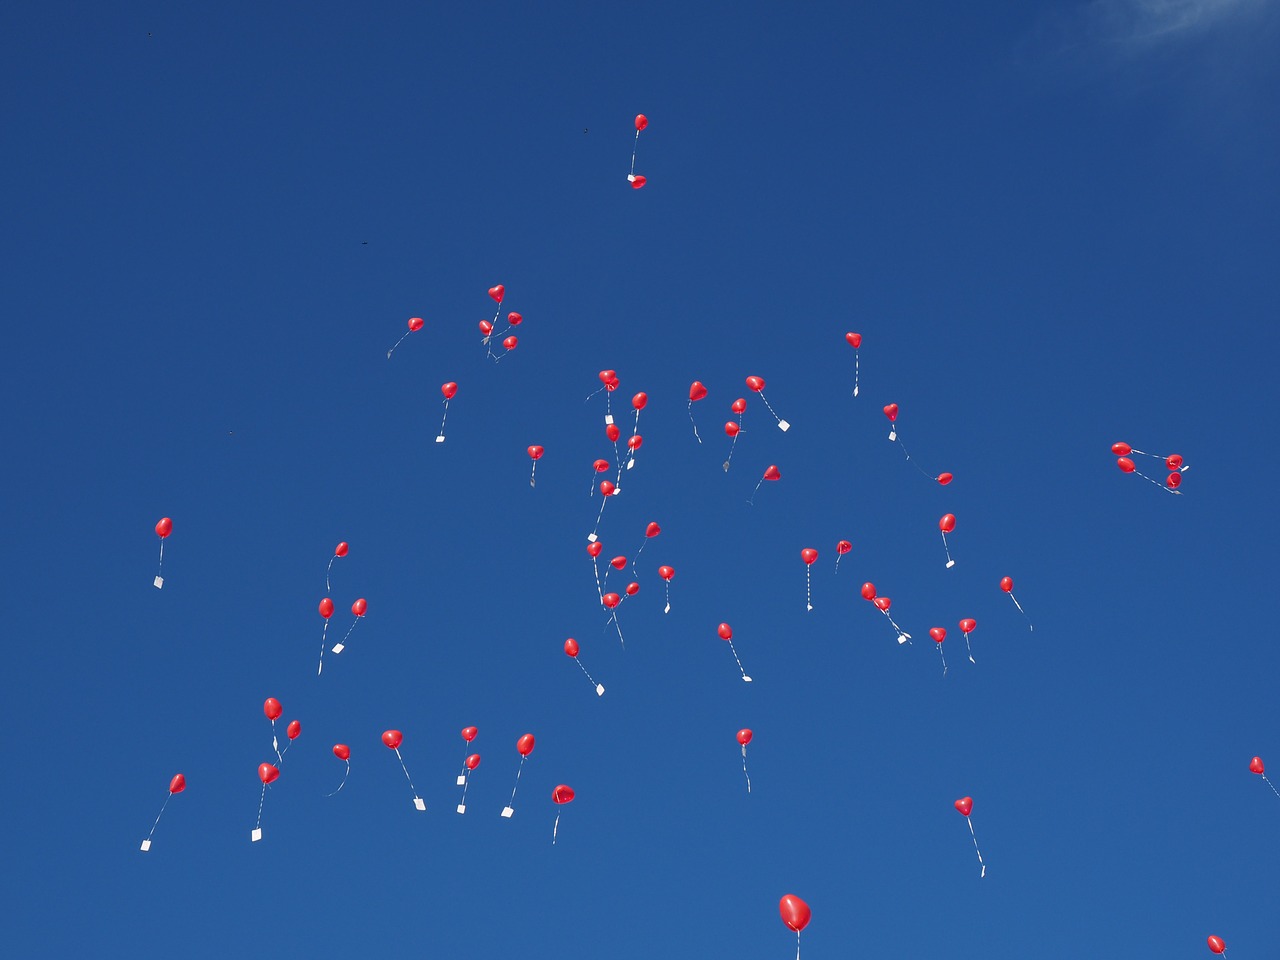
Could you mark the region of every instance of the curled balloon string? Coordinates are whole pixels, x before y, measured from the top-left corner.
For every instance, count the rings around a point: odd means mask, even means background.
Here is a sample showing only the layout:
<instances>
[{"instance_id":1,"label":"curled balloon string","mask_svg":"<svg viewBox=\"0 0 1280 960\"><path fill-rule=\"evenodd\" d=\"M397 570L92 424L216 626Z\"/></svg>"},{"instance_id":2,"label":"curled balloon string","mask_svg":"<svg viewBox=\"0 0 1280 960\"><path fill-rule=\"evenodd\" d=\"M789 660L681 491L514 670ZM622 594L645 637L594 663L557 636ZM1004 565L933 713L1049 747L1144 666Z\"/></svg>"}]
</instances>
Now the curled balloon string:
<instances>
[{"instance_id":1,"label":"curled balloon string","mask_svg":"<svg viewBox=\"0 0 1280 960\"><path fill-rule=\"evenodd\" d=\"M514 801L518 787L526 755L522 754L517 771L517 775L509 803L507 805L509 809L514 809Z\"/></svg>"},{"instance_id":2,"label":"curled balloon string","mask_svg":"<svg viewBox=\"0 0 1280 960\"><path fill-rule=\"evenodd\" d=\"M325 620L322 632L322 643L318 665L317 676L321 675L323 667L323 656L325 651L327 632L328 618L325 618ZM274 720L273 722L273 730L274 728Z\"/></svg>"},{"instance_id":3,"label":"curled balloon string","mask_svg":"<svg viewBox=\"0 0 1280 960\"><path fill-rule=\"evenodd\" d=\"M398 748L398 746L395 750L396 755L400 762L403 770L412 792L415 801L420 799L417 793L405 764Z\"/></svg>"},{"instance_id":4,"label":"curled balloon string","mask_svg":"<svg viewBox=\"0 0 1280 960\"><path fill-rule=\"evenodd\" d=\"M949 553L949 549L946 538L946 532L940 530L946 556L946 568L950 569L955 564Z\"/></svg>"},{"instance_id":5,"label":"curled balloon string","mask_svg":"<svg viewBox=\"0 0 1280 960\"><path fill-rule=\"evenodd\" d=\"M159 579L162 572L164 538L160 539L159 560L157 576Z\"/></svg>"},{"instance_id":6,"label":"curled balloon string","mask_svg":"<svg viewBox=\"0 0 1280 960\"><path fill-rule=\"evenodd\" d=\"M796 931L797 937L797 945L796 960L800 960L800 944L801 934L799 930Z\"/></svg>"},{"instance_id":7,"label":"curled balloon string","mask_svg":"<svg viewBox=\"0 0 1280 960\"><path fill-rule=\"evenodd\" d=\"M621 647L625 652L625 641L616 612L616 606L611 612L610 619L606 622L605 629L606 631L610 621L614 624L617 632ZM619 604L623 601L619 599ZM626 599L625 596L621 599Z\"/></svg>"},{"instance_id":8,"label":"curled balloon string","mask_svg":"<svg viewBox=\"0 0 1280 960\"><path fill-rule=\"evenodd\" d=\"M501 313L502 305L501 299L499 299L493 320L490 325L490 333L486 335L482 338L482 343L487 347L487 356L493 359L497 362L500 358L492 352L492 347L493 331L496 327Z\"/></svg>"},{"instance_id":9,"label":"curled balloon string","mask_svg":"<svg viewBox=\"0 0 1280 960\"><path fill-rule=\"evenodd\" d=\"M736 662L739 667L742 678L744 682L752 682L752 678L746 674L742 664L734 646L732 639L727 641L732 652Z\"/></svg>"},{"instance_id":10,"label":"curled balloon string","mask_svg":"<svg viewBox=\"0 0 1280 960\"><path fill-rule=\"evenodd\" d=\"M692 414L692 409L693 401L691 400L688 405L688 410L689 418L693 427L695 438L700 445L702 442L698 433L697 426Z\"/></svg>"},{"instance_id":11,"label":"curled balloon string","mask_svg":"<svg viewBox=\"0 0 1280 960\"><path fill-rule=\"evenodd\" d=\"M736 449L736 443L741 431L744 413L739 413L737 423L738 429L732 434L730 451L722 466L726 474L729 470L731 465L732 458Z\"/></svg>"},{"instance_id":12,"label":"curled balloon string","mask_svg":"<svg viewBox=\"0 0 1280 960\"><path fill-rule=\"evenodd\" d=\"M969 826L975 849L981 868L980 879L985 877L985 866L976 838L976 834L973 829L970 817L966 816L966 820Z\"/></svg>"},{"instance_id":13,"label":"curled balloon string","mask_svg":"<svg viewBox=\"0 0 1280 960\"><path fill-rule=\"evenodd\" d=\"M838 575L838 570L840 561L842 554L837 551L834 567L834 573Z\"/></svg>"},{"instance_id":14,"label":"curled balloon string","mask_svg":"<svg viewBox=\"0 0 1280 960\"><path fill-rule=\"evenodd\" d=\"M532 466L530 480L530 484L531 488L536 486L536 470L537 460L532 460Z\"/></svg>"},{"instance_id":15,"label":"curled balloon string","mask_svg":"<svg viewBox=\"0 0 1280 960\"><path fill-rule=\"evenodd\" d=\"M152 827L147 836L145 849L148 847L169 800L172 798L174 792L170 791L166 797Z\"/></svg>"},{"instance_id":16,"label":"curled balloon string","mask_svg":"<svg viewBox=\"0 0 1280 960\"><path fill-rule=\"evenodd\" d=\"M599 598L602 604L603 602L603 592L598 565L598 557L592 557L593 565ZM607 578L607 570L606 572L606 580Z\"/></svg>"},{"instance_id":17,"label":"curled balloon string","mask_svg":"<svg viewBox=\"0 0 1280 960\"><path fill-rule=\"evenodd\" d=\"M751 783L747 769L747 762L746 757L747 753L745 744L741 745L742 761L742 765L747 787L748 793L751 794Z\"/></svg>"},{"instance_id":18,"label":"curled balloon string","mask_svg":"<svg viewBox=\"0 0 1280 960\"><path fill-rule=\"evenodd\" d=\"M346 759L345 764L344 776L338 788L334 791L325 797L331 797L335 795L345 786L350 769L350 761Z\"/></svg>"}]
</instances>

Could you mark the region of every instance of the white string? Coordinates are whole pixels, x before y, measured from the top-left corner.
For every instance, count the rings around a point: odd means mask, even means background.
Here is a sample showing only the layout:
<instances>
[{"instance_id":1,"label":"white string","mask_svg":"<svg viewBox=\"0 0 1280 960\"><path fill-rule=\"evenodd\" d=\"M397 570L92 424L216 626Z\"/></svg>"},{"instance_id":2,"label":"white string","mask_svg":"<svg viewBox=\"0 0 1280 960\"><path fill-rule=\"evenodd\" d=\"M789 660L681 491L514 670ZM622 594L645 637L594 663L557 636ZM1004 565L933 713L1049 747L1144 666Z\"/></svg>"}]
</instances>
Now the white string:
<instances>
[{"instance_id":1,"label":"white string","mask_svg":"<svg viewBox=\"0 0 1280 960\"><path fill-rule=\"evenodd\" d=\"M265 792L267 788L267 783L264 782L262 786L262 790L257 820L256 829L260 829L264 802L265 800Z\"/></svg>"},{"instance_id":2,"label":"white string","mask_svg":"<svg viewBox=\"0 0 1280 960\"><path fill-rule=\"evenodd\" d=\"M859 373L859 352L855 347L855 379L853 389L853 396L856 397L859 395L858 379Z\"/></svg>"},{"instance_id":3,"label":"white string","mask_svg":"<svg viewBox=\"0 0 1280 960\"><path fill-rule=\"evenodd\" d=\"M350 768L350 762L345 760L346 767L342 781L337 789L333 792L327 795L327 797L332 797L343 788L349 774Z\"/></svg>"},{"instance_id":4,"label":"white string","mask_svg":"<svg viewBox=\"0 0 1280 960\"><path fill-rule=\"evenodd\" d=\"M924 476L932 482L936 482L936 476L931 475L916 463L907 451L901 441L897 441L908 462L909 462ZM891 435L890 439L896 439Z\"/></svg>"},{"instance_id":5,"label":"white string","mask_svg":"<svg viewBox=\"0 0 1280 960\"><path fill-rule=\"evenodd\" d=\"M751 782L747 771L746 754L746 745L742 744L742 761L744 776L746 779L748 793L751 793Z\"/></svg>"},{"instance_id":6,"label":"white string","mask_svg":"<svg viewBox=\"0 0 1280 960\"><path fill-rule=\"evenodd\" d=\"M948 669L946 663L942 643L937 643L936 645L940 654L943 668L943 675L945 678Z\"/></svg>"},{"instance_id":7,"label":"white string","mask_svg":"<svg viewBox=\"0 0 1280 960\"><path fill-rule=\"evenodd\" d=\"M1168 487L1159 481L1147 476L1136 469L1132 472L1136 475L1144 479L1168 493L1176 495L1180 495L1180 491Z\"/></svg>"},{"instance_id":8,"label":"white string","mask_svg":"<svg viewBox=\"0 0 1280 960\"><path fill-rule=\"evenodd\" d=\"M973 829L970 817L966 815L966 820L969 826L969 827L981 868L980 878L985 878L985 865L976 840L976 835Z\"/></svg>"},{"instance_id":9,"label":"white string","mask_svg":"<svg viewBox=\"0 0 1280 960\"><path fill-rule=\"evenodd\" d=\"M813 607L811 600L811 564L805 564L806 576L806 593L807 611L812 611Z\"/></svg>"},{"instance_id":10,"label":"white string","mask_svg":"<svg viewBox=\"0 0 1280 960\"><path fill-rule=\"evenodd\" d=\"M593 557L593 566L598 592L599 599L603 602L603 594L598 565L598 557ZM607 577L607 570L606 572L606 579Z\"/></svg>"},{"instance_id":11,"label":"white string","mask_svg":"<svg viewBox=\"0 0 1280 960\"><path fill-rule=\"evenodd\" d=\"M499 301L491 326L491 333L482 338L482 343L487 347L487 355L496 361L500 359L493 354L491 342L494 335L493 331L496 327L501 311L501 301Z\"/></svg>"},{"instance_id":12,"label":"white string","mask_svg":"<svg viewBox=\"0 0 1280 960\"><path fill-rule=\"evenodd\" d=\"M447 414L449 406L449 400L447 397L444 402L444 410L439 434L438 436L440 440L443 440L445 436L444 429L445 431L445 424L447 420Z\"/></svg>"},{"instance_id":13,"label":"white string","mask_svg":"<svg viewBox=\"0 0 1280 960\"><path fill-rule=\"evenodd\" d=\"M690 420L694 431L695 437L700 445L702 442L698 432L697 427L692 414L692 407L693 401L691 400L688 405L688 411Z\"/></svg>"},{"instance_id":14,"label":"white string","mask_svg":"<svg viewBox=\"0 0 1280 960\"><path fill-rule=\"evenodd\" d=\"M949 548L947 544L946 535L945 531L940 531L942 536L942 540L944 544L944 550L946 553L947 565L948 569L953 563L949 553Z\"/></svg>"},{"instance_id":15,"label":"white string","mask_svg":"<svg viewBox=\"0 0 1280 960\"><path fill-rule=\"evenodd\" d=\"M601 522L605 506L610 498L610 497L602 494L602 501L593 533L589 539L594 542L598 534L598 530Z\"/></svg>"},{"instance_id":16,"label":"white string","mask_svg":"<svg viewBox=\"0 0 1280 960\"><path fill-rule=\"evenodd\" d=\"M634 577L638 577L636 570L636 563L640 554L643 550L647 542L650 538L646 535L640 547L637 551L635 556L633 557L631 565L631 571Z\"/></svg>"},{"instance_id":17,"label":"white string","mask_svg":"<svg viewBox=\"0 0 1280 960\"><path fill-rule=\"evenodd\" d=\"M325 650L327 632L328 618L325 618L324 627L322 633L322 643L318 667L317 676L321 676L323 665L323 657Z\"/></svg>"},{"instance_id":18,"label":"white string","mask_svg":"<svg viewBox=\"0 0 1280 960\"><path fill-rule=\"evenodd\" d=\"M536 470L537 460L533 460L531 472L530 483L531 488L535 487L536 481Z\"/></svg>"},{"instance_id":19,"label":"white string","mask_svg":"<svg viewBox=\"0 0 1280 960\"><path fill-rule=\"evenodd\" d=\"M800 937L801 935L799 930L797 930L797 947L796 960L800 960Z\"/></svg>"},{"instance_id":20,"label":"white string","mask_svg":"<svg viewBox=\"0 0 1280 960\"><path fill-rule=\"evenodd\" d=\"M158 572L157 576L162 572L164 539L161 537L160 544L159 559Z\"/></svg>"},{"instance_id":21,"label":"white string","mask_svg":"<svg viewBox=\"0 0 1280 960\"><path fill-rule=\"evenodd\" d=\"M326 593L330 592L331 589L330 584L330 575L332 566L337 557L336 553L330 560L326 572Z\"/></svg>"},{"instance_id":22,"label":"white string","mask_svg":"<svg viewBox=\"0 0 1280 960\"><path fill-rule=\"evenodd\" d=\"M171 791L167 796L155 821L146 839L150 841L169 801L173 795Z\"/></svg>"},{"instance_id":23,"label":"white string","mask_svg":"<svg viewBox=\"0 0 1280 960\"><path fill-rule=\"evenodd\" d=\"M631 165L630 178L634 180L634 171L636 156L636 152L638 148L638 141L641 130L638 129L636 130L635 141L633 147L633 153Z\"/></svg>"},{"instance_id":24,"label":"white string","mask_svg":"<svg viewBox=\"0 0 1280 960\"><path fill-rule=\"evenodd\" d=\"M278 745L278 738L276 734L276 723L275 718L271 720L273 736L273 750L277 753L278 763L282 763L283 758Z\"/></svg>"},{"instance_id":25,"label":"white string","mask_svg":"<svg viewBox=\"0 0 1280 960\"><path fill-rule=\"evenodd\" d=\"M962 632L966 643L966 648L968 653L968 657L971 663L976 663L976 661L972 655L969 637L969 632Z\"/></svg>"},{"instance_id":26,"label":"white string","mask_svg":"<svg viewBox=\"0 0 1280 960\"><path fill-rule=\"evenodd\" d=\"M578 657L575 656L574 658L593 687L597 687L597 684L581 662Z\"/></svg>"},{"instance_id":27,"label":"white string","mask_svg":"<svg viewBox=\"0 0 1280 960\"><path fill-rule=\"evenodd\" d=\"M459 805L461 807L465 807L465 800L469 783L469 778L470 770L466 768L465 762L464 761L463 784L464 788Z\"/></svg>"},{"instance_id":28,"label":"white string","mask_svg":"<svg viewBox=\"0 0 1280 960\"><path fill-rule=\"evenodd\" d=\"M522 769L527 755L522 754L518 768L517 775L508 807L509 808L513 809L514 801L520 780Z\"/></svg>"},{"instance_id":29,"label":"white string","mask_svg":"<svg viewBox=\"0 0 1280 960\"><path fill-rule=\"evenodd\" d=\"M1276 795L1280 798L1280 791L1277 791L1276 788L1266 776L1267 775L1263 774L1262 778L1271 788ZM156 821L158 822L159 817Z\"/></svg>"},{"instance_id":30,"label":"white string","mask_svg":"<svg viewBox=\"0 0 1280 960\"><path fill-rule=\"evenodd\" d=\"M558 811L556 817L553 827L553 845L555 845L557 836L558 828L558 823L560 818L560 814Z\"/></svg>"},{"instance_id":31,"label":"white string","mask_svg":"<svg viewBox=\"0 0 1280 960\"><path fill-rule=\"evenodd\" d=\"M900 638L906 638L909 644L910 642L910 635L905 632L893 619L887 610L880 611L884 614Z\"/></svg>"},{"instance_id":32,"label":"white string","mask_svg":"<svg viewBox=\"0 0 1280 960\"><path fill-rule=\"evenodd\" d=\"M666 604L664 609L664 613L669 613L671 607L669 599L670 581L665 581L666 595Z\"/></svg>"},{"instance_id":33,"label":"white string","mask_svg":"<svg viewBox=\"0 0 1280 960\"><path fill-rule=\"evenodd\" d=\"M1034 627L1030 620L1012 592L1008 592L1015 605L1019 611L1028 621L1030 630L1034 632Z\"/></svg>"},{"instance_id":34,"label":"white string","mask_svg":"<svg viewBox=\"0 0 1280 960\"><path fill-rule=\"evenodd\" d=\"M781 419L772 408L762 392L758 394L764 403L770 414L774 416L776 421L781 422Z\"/></svg>"},{"instance_id":35,"label":"white string","mask_svg":"<svg viewBox=\"0 0 1280 960\"><path fill-rule=\"evenodd\" d=\"M357 616L348 630L341 643L344 647L347 640L353 631L355 626L362 618L361 616Z\"/></svg>"},{"instance_id":36,"label":"white string","mask_svg":"<svg viewBox=\"0 0 1280 960\"><path fill-rule=\"evenodd\" d=\"M407 780L408 781L415 800L419 799L418 795L403 760L398 747L394 749L397 757L400 761Z\"/></svg>"},{"instance_id":37,"label":"white string","mask_svg":"<svg viewBox=\"0 0 1280 960\"><path fill-rule=\"evenodd\" d=\"M763 482L763 477L759 480L755 488L751 497L748 501L749 505L754 505L754 497L760 488Z\"/></svg>"},{"instance_id":38,"label":"white string","mask_svg":"<svg viewBox=\"0 0 1280 960\"><path fill-rule=\"evenodd\" d=\"M413 330L409 330L395 343L391 349L387 351L387 359L390 359L394 351Z\"/></svg>"},{"instance_id":39,"label":"white string","mask_svg":"<svg viewBox=\"0 0 1280 960\"><path fill-rule=\"evenodd\" d=\"M742 679L746 682L751 682L751 678L745 674L745 671L737 654L734 646L732 640L729 640L730 649L733 654L742 675Z\"/></svg>"}]
</instances>

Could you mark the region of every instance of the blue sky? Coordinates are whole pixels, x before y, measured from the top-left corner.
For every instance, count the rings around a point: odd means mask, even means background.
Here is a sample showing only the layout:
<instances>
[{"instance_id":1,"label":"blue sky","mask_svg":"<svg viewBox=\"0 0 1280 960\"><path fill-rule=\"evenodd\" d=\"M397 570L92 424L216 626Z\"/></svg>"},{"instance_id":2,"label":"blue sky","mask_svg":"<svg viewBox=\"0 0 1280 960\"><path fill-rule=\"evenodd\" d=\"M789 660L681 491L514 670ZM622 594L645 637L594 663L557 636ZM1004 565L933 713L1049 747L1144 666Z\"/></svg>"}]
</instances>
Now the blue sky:
<instances>
[{"instance_id":1,"label":"blue sky","mask_svg":"<svg viewBox=\"0 0 1280 960\"><path fill-rule=\"evenodd\" d=\"M4 257L8 654L4 697L9 939L22 955L230 956L256 948L294 956L790 957L777 900L794 892L813 908L804 957L1198 956L1214 932L1235 956L1263 956L1279 938L1280 802L1246 766L1255 753L1280 765L1271 620L1278 223L1277 4L1260 0L1102 0L1090 3L895 4L828 9L712 4L222 7L30 5L0 13L5 128ZM604 556L633 555L650 520L663 527L638 564L641 592L619 610L626 652L600 609L586 543L600 501L587 497L592 460L610 456L596 371L619 371L615 410L644 389L643 448L602 521ZM271 732L260 706L271 695L304 727L265 803L263 842L250 843ZM1116 440L1188 459L1180 498L1118 472L1107 449ZM369 615L316 679L325 567L338 540L352 548L333 568L334 630L345 632L353 599L367 597ZM516 352L494 365L478 342L494 283L523 317ZM459 729L474 723L481 759L458 817ZM873 580L916 643L904 647L857 589ZM890 401L906 448L928 472L954 472L950 487L929 483L886 438ZM400 767L378 737L402 729L402 753L428 811L416 813ZM749 400L731 471L721 428L736 397ZM525 731L537 735L510 821L502 819ZM177 771L189 784L168 806L149 854L137 851ZM967 794L988 870L982 880L956 799ZM161 591L153 589L159 517L173 517ZM743 381L754 373L791 429L782 434ZM561 647L570 635L607 695L599 699ZM638 151L639 192L626 181L637 112L650 117ZM695 443L685 409L693 379L708 386ZM458 381L444 444L436 444L443 381ZM860 396L854 400L848 330L862 332ZM715 626L724 620L753 684L743 684ZM551 844L556 783L576 789ZM735 731L753 728L747 796ZM819 549L808 613L801 548ZM342 771L332 744L351 745L352 777L335 798ZM937 518L958 517L945 570ZM1035 633L997 586L1010 574ZM947 627L945 678L927 629ZM971 665L955 625L976 617ZM427 323L385 359L411 315ZM666 615L659 563L676 567ZM745 502L767 464L783 475ZM530 489L528 445L546 449ZM840 538L855 545L832 574Z\"/></svg>"}]
</instances>

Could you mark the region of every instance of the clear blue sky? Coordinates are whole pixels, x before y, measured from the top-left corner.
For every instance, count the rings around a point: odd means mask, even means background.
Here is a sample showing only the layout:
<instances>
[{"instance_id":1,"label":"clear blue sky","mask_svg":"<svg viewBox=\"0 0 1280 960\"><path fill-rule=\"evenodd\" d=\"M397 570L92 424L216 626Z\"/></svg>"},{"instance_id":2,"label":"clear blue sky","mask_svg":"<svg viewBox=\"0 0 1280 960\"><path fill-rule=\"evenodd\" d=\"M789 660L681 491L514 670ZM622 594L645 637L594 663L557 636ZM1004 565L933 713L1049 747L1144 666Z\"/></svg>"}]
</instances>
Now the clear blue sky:
<instances>
[{"instance_id":1,"label":"clear blue sky","mask_svg":"<svg viewBox=\"0 0 1280 960\"><path fill-rule=\"evenodd\" d=\"M1221 0L1098 0L1090 3L706 4L428 4L12 5L0 13L3 149L5 551L6 940L21 956L609 957L788 958L794 945L776 906L790 892L812 905L805 958L1198 957L1214 932L1238 958L1271 956L1280 940L1280 802L1246 766L1255 753L1280 768L1272 524L1280 159L1277 3ZM586 497L593 459L608 456L596 371L617 369L620 402L644 389L643 449L603 519L604 557L634 554L649 520L663 527L639 563L641 591L620 609L626 652L600 610L586 544L599 500ZM304 727L266 801L263 842L249 843L271 736L260 706L271 695ZM1117 440L1188 459L1180 498L1119 473L1107 448ZM352 549L333 569L334 631L345 632L356 596L370 605L346 652L315 677L325 565L340 539ZM476 328L497 282L524 317L518 350L498 364L485 359ZM753 395L729 474L722 425L751 373L792 429L782 434ZM888 440L882 406L893 401L907 448L926 470L956 474L949 488L927 482ZM903 647L857 589L874 580L916 642ZM480 727L466 816L453 813L467 724ZM510 820L502 820L524 731L538 736ZM398 727L425 814L379 734ZM138 848L177 772L187 775L145 855ZM637 112L651 119L638 145L643 191L625 182ZM967 794L988 868L983 880L956 799ZM153 589L160 516L173 517L161 591ZM570 635L607 695L598 699L561 646ZM434 443L446 380L459 382L445 444ZM685 407L693 379L709 387L694 442ZM860 397L853 399L848 329L863 333ZM550 845L557 782L578 791ZM804 609L803 547L817 547L811 614ZM734 732L753 728L747 796ZM730 621L750 686L715 632ZM936 519L958 516L946 571ZM1034 634L996 584L1011 574ZM351 780L334 798L343 767L329 749L352 746ZM946 678L927 630L948 628ZM666 616L657 565L677 569ZM976 617L971 665L955 624ZM410 315L427 322L386 360ZM768 463L783 476L745 502ZM531 490L527 445L546 449ZM836 540L855 544L833 575Z\"/></svg>"}]
</instances>

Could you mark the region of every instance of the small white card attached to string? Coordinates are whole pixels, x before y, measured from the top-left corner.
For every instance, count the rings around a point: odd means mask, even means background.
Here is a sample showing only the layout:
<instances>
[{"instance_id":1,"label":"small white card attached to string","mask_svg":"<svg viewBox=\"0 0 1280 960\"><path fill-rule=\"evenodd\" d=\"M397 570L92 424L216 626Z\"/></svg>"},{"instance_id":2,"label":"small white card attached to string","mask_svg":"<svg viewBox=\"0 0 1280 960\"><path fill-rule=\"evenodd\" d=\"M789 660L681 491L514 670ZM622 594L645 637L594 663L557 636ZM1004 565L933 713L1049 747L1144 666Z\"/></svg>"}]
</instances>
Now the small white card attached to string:
<instances>
[{"instance_id":1,"label":"small white card attached to string","mask_svg":"<svg viewBox=\"0 0 1280 960\"><path fill-rule=\"evenodd\" d=\"M896 430L892 429L888 437L889 441L896 441Z\"/></svg>"},{"instance_id":2,"label":"small white card attached to string","mask_svg":"<svg viewBox=\"0 0 1280 960\"><path fill-rule=\"evenodd\" d=\"M611 414L606 414L604 421L607 425L614 425L614 419Z\"/></svg>"},{"instance_id":3,"label":"small white card attached to string","mask_svg":"<svg viewBox=\"0 0 1280 960\"><path fill-rule=\"evenodd\" d=\"M587 540L592 543L596 542L598 538L597 534L593 533L588 535Z\"/></svg>"},{"instance_id":4,"label":"small white card attached to string","mask_svg":"<svg viewBox=\"0 0 1280 960\"><path fill-rule=\"evenodd\" d=\"M263 832L261 828L255 828L251 833L251 842L257 842L261 840Z\"/></svg>"},{"instance_id":5,"label":"small white card attached to string","mask_svg":"<svg viewBox=\"0 0 1280 960\"><path fill-rule=\"evenodd\" d=\"M626 465L626 469L629 470L634 466L634 458L629 459Z\"/></svg>"},{"instance_id":6,"label":"small white card attached to string","mask_svg":"<svg viewBox=\"0 0 1280 960\"><path fill-rule=\"evenodd\" d=\"M459 775L456 780L456 785L460 786L464 786L466 783L466 779L465 775Z\"/></svg>"},{"instance_id":7,"label":"small white card attached to string","mask_svg":"<svg viewBox=\"0 0 1280 960\"><path fill-rule=\"evenodd\" d=\"M164 580L161 576L157 575L154 579L153 584L155 588L160 589L163 587Z\"/></svg>"},{"instance_id":8,"label":"small white card attached to string","mask_svg":"<svg viewBox=\"0 0 1280 960\"><path fill-rule=\"evenodd\" d=\"M508 806L503 808L501 815L504 818L510 818L513 816L514 810L512 807Z\"/></svg>"},{"instance_id":9,"label":"small white card attached to string","mask_svg":"<svg viewBox=\"0 0 1280 960\"><path fill-rule=\"evenodd\" d=\"M743 675L742 680L743 678L743 681L748 683L753 682L751 677L749 676Z\"/></svg>"},{"instance_id":10,"label":"small white card attached to string","mask_svg":"<svg viewBox=\"0 0 1280 960\"><path fill-rule=\"evenodd\" d=\"M778 422L779 429L785 432L789 429L790 425L788 421L780 419Z\"/></svg>"},{"instance_id":11,"label":"small white card attached to string","mask_svg":"<svg viewBox=\"0 0 1280 960\"><path fill-rule=\"evenodd\" d=\"M464 804L458 804L456 810L457 814L465 814L466 808Z\"/></svg>"},{"instance_id":12,"label":"small white card attached to string","mask_svg":"<svg viewBox=\"0 0 1280 960\"><path fill-rule=\"evenodd\" d=\"M421 798L415 797L413 801L416 809L421 812L425 812L426 808L425 801Z\"/></svg>"},{"instance_id":13,"label":"small white card attached to string","mask_svg":"<svg viewBox=\"0 0 1280 960\"><path fill-rule=\"evenodd\" d=\"M151 839L147 839L141 842L141 848L140 848L142 852L149 852L151 845Z\"/></svg>"},{"instance_id":14,"label":"small white card attached to string","mask_svg":"<svg viewBox=\"0 0 1280 960\"><path fill-rule=\"evenodd\" d=\"M952 560L948 560L945 566L948 569L952 568L955 564L955 562L952 558Z\"/></svg>"},{"instance_id":15,"label":"small white card attached to string","mask_svg":"<svg viewBox=\"0 0 1280 960\"><path fill-rule=\"evenodd\" d=\"M435 443L443 443L446 439L444 435L438 435L435 439Z\"/></svg>"},{"instance_id":16,"label":"small white card attached to string","mask_svg":"<svg viewBox=\"0 0 1280 960\"><path fill-rule=\"evenodd\" d=\"M603 696L605 691L604 685L600 684L596 684L596 691L598 696Z\"/></svg>"},{"instance_id":17,"label":"small white card attached to string","mask_svg":"<svg viewBox=\"0 0 1280 960\"><path fill-rule=\"evenodd\" d=\"M664 609L664 613L668 613L668 615L671 608L669 603L667 603Z\"/></svg>"},{"instance_id":18,"label":"small white card attached to string","mask_svg":"<svg viewBox=\"0 0 1280 960\"><path fill-rule=\"evenodd\" d=\"M331 652L335 655L339 654L345 649L345 645L340 642L331 647Z\"/></svg>"},{"instance_id":19,"label":"small white card attached to string","mask_svg":"<svg viewBox=\"0 0 1280 960\"><path fill-rule=\"evenodd\" d=\"M910 637L908 634L903 633L898 636L898 642L900 645L909 641Z\"/></svg>"}]
</instances>

